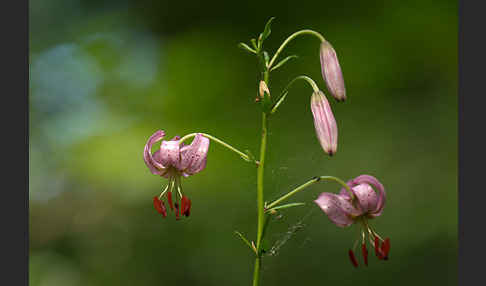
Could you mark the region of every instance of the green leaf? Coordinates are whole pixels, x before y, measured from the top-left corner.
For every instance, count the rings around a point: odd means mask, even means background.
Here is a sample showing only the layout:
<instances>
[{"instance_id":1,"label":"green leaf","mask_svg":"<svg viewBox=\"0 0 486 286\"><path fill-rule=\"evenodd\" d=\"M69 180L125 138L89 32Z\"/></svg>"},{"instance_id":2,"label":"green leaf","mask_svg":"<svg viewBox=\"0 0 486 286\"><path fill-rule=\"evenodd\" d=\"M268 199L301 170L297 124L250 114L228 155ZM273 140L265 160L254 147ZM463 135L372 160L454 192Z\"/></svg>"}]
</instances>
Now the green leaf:
<instances>
[{"instance_id":1,"label":"green leaf","mask_svg":"<svg viewBox=\"0 0 486 286\"><path fill-rule=\"evenodd\" d=\"M270 59L269 58L269 54L265 51L263 52L265 64L266 67L268 64Z\"/></svg>"},{"instance_id":2,"label":"green leaf","mask_svg":"<svg viewBox=\"0 0 486 286\"><path fill-rule=\"evenodd\" d=\"M251 244L244 236L244 235L237 231L234 231L234 232L238 237L239 235L239 238L243 240L244 243L248 245L249 248L253 250L253 248Z\"/></svg>"},{"instance_id":3,"label":"green leaf","mask_svg":"<svg viewBox=\"0 0 486 286\"><path fill-rule=\"evenodd\" d=\"M293 207L305 205L305 203L291 203L283 205L282 205L275 207L272 208L267 210L267 212L269 212L273 210L282 209Z\"/></svg>"},{"instance_id":4,"label":"green leaf","mask_svg":"<svg viewBox=\"0 0 486 286\"><path fill-rule=\"evenodd\" d=\"M267 92L264 92L264 96L262 100L262 104L263 110L264 113L268 113L271 112L272 108L272 102L270 96Z\"/></svg>"},{"instance_id":5,"label":"green leaf","mask_svg":"<svg viewBox=\"0 0 486 286\"><path fill-rule=\"evenodd\" d=\"M251 42L255 50L258 50L256 39L253 38L252 37Z\"/></svg>"},{"instance_id":6,"label":"green leaf","mask_svg":"<svg viewBox=\"0 0 486 286\"><path fill-rule=\"evenodd\" d=\"M288 61L294 58L298 58L298 56L296 55L292 55L290 56L289 56L285 58L278 63L273 67L272 67L270 71L276 70L278 68L282 66Z\"/></svg>"},{"instance_id":7,"label":"green leaf","mask_svg":"<svg viewBox=\"0 0 486 286\"><path fill-rule=\"evenodd\" d=\"M286 97L288 93L288 91L286 91L283 95L279 97L279 98L272 108L271 110L271 114L274 114L280 105L282 103L283 103L286 98Z\"/></svg>"},{"instance_id":8,"label":"green leaf","mask_svg":"<svg viewBox=\"0 0 486 286\"><path fill-rule=\"evenodd\" d=\"M256 54L256 51L249 47L247 44L243 43L239 43L238 46L240 48L251 53Z\"/></svg>"},{"instance_id":9,"label":"green leaf","mask_svg":"<svg viewBox=\"0 0 486 286\"><path fill-rule=\"evenodd\" d=\"M261 41L263 42L271 33L271 25L272 21L276 18L275 17L271 17L266 24L263 32L261 36L262 37Z\"/></svg>"},{"instance_id":10,"label":"green leaf","mask_svg":"<svg viewBox=\"0 0 486 286\"><path fill-rule=\"evenodd\" d=\"M256 163L256 158L252 153L250 150L246 149L245 152L248 157L248 159L244 158L242 158L249 162L253 162Z\"/></svg>"}]
</instances>

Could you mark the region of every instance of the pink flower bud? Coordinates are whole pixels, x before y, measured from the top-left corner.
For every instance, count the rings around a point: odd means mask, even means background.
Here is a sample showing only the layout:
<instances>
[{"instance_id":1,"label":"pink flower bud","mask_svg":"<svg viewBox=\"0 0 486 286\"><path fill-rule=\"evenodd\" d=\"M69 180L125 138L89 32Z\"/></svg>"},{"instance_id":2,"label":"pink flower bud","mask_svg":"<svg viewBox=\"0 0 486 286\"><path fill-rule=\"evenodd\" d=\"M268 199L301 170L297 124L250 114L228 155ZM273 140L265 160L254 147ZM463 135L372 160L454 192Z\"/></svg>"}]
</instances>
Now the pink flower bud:
<instances>
[{"instance_id":1,"label":"pink flower bud","mask_svg":"<svg viewBox=\"0 0 486 286\"><path fill-rule=\"evenodd\" d=\"M312 94L311 100L311 108L314 119L314 123L317 136L320 143L324 151L331 156L336 153L337 149L337 138L338 134L337 125L335 119L328 101L326 97L322 91L317 91Z\"/></svg>"},{"instance_id":2,"label":"pink flower bud","mask_svg":"<svg viewBox=\"0 0 486 286\"><path fill-rule=\"evenodd\" d=\"M335 50L329 42L325 41L321 43L320 54L321 70L323 78L327 86L328 90L334 98L338 101L344 101L346 98L346 93L345 88L344 81L341 69Z\"/></svg>"}]
</instances>

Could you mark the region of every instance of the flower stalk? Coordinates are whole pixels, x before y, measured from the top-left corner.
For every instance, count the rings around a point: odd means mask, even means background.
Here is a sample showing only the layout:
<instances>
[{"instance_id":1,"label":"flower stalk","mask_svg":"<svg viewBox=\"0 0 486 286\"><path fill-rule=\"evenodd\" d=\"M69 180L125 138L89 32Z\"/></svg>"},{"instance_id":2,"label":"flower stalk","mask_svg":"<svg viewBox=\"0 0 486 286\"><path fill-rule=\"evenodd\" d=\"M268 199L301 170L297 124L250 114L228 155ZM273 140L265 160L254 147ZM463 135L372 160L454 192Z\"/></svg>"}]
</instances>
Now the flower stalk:
<instances>
[{"instance_id":1,"label":"flower stalk","mask_svg":"<svg viewBox=\"0 0 486 286\"><path fill-rule=\"evenodd\" d=\"M239 150L227 143L213 136L206 133L199 133L200 134L204 136L232 151L236 153L242 157L245 161L250 162L255 161L253 162L258 165L258 161L256 161L252 160L252 158L243 152ZM184 141L189 139L197 135L198 133L192 133L187 135L186 135L180 139L180 143L181 145Z\"/></svg>"},{"instance_id":2,"label":"flower stalk","mask_svg":"<svg viewBox=\"0 0 486 286\"><path fill-rule=\"evenodd\" d=\"M278 204L288 199L299 192L316 183L321 181L322 180L334 181L342 185L349 193L351 197L353 197L353 193L352 193L350 188L345 182L338 178L333 176L318 176L320 177L316 177L301 185L284 195L271 203L267 205L266 209L270 209L274 208Z\"/></svg>"}]
</instances>

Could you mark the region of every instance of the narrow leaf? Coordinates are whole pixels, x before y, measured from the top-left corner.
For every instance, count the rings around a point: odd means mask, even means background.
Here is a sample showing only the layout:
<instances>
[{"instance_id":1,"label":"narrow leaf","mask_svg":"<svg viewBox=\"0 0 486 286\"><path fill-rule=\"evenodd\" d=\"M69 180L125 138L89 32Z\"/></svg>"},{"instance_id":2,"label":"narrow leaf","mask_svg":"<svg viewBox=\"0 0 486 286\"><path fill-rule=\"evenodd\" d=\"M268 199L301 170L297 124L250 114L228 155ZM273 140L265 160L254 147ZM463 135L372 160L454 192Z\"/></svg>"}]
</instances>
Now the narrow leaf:
<instances>
[{"instance_id":1,"label":"narrow leaf","mask_svg":"<svg viewBox=\"0 0 486 286\"><path fill-rule=\"evenodd\" d=\"M262 34L262 40L260 41L264 41L271 33L271 25L272 21L276 18L275 17L271 17L266 24L264 30Z\"/></svg>"},{"instance_id":2,"label":"narrow leaf","mask_svg":"<svg viewBox=\"0 0 486 286\"><path fill-rule=\"evenodd\" d=\"M294 58L298 58L298 56L296 55L292 55L290 56L289 56L285 58L278 63L273 67L272 67L270 71L276 70L278 68L282 66L288 61Z\"/></svg>"},{"instance_id":3,"label":"narrow leaf","mask_svg":"<svg viewBox=\"0 0 486 286\"><path fill-rule=\"evenodd\" d=\"M305 203L291 203L283 205L282 205L275 207L272 208L267 210L267 212L271 211L272 210L283 209L293 207L305 205Z\"/></svg>"},{"instance_id":4,"label":"narrow leaf","mask_svg":"<svg viewBox=\"0 0 486 286\"><path fill-rule=\"evenodd\" d=\"M248 157L248 159L244 158L242 158L250 162L256 162L256 158L255 157L250 150L246 149L248 150L245 150L245 152Z\"/></svg>"},{"instance_id":5,"label":"narrow leaf","mask_svg":"<svg viewBox=\"0 0 486 286\"><path fill-rule=\"evenodd\" d=\"M248 248L249 246L252 250L253 249L252 245L250 243L240 232L236 231L233 232L242 239L244 243L248 245Z\"/></svg>"},{"instance_id":6,"label":"narrow leaf","mask_svg":"<svg viewBox=\"0 0 486 286\"><path fill-rule=\"evenodd\" d=\"M269 55L265 50L263 53L264 56L265 66L268 66L269 60Z\"/></svg>"},{"instance_id":7,"label":"narrow leaf","mask_svg":"<svg viewBox=\"0 0 486 286\"><path fill-rule=\"evenodd\" d=\"M255 50L257 50L258 49L256 39L252 38L251 41L251 42Z\"/></svg>"},{"instance_id":8,"label":"narrow leaf","mask_svg":"<svg viewBox=\"0 0 486 286\"><path fill-rule=\"evenodd\" d=\"M277 101L272 108L271 113L271 114L275 113L278 108L284 101L285 100L288 93L289 92L285 92Z\"/></svg>"},{"instance_id":9,"label":"narrow leaf","mask_svg":"<svg viewBox=\"0 0 486 286\"><path fill-rule=\"evenodd\" d=\"M240 43L239 42L238 47L251 53L256 54L256 51L249 47L247 44L243 43Z\"/></svg>"}]
</instances>

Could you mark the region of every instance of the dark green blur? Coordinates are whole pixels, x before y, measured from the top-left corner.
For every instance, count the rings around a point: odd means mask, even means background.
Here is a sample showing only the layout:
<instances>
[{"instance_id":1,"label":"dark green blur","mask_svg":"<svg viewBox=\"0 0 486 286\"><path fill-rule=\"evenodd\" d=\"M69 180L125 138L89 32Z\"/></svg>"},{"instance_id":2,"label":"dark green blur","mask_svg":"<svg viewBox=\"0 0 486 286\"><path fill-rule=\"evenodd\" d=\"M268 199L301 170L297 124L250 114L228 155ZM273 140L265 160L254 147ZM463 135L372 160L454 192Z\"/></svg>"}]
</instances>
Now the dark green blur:
<instances>
[{"instance_id":1,"label":"dark green blur","mask_svg":"<svg viewBox=\"0 0 486 286\"><path fill-rule=\"evenodd\" d=\"M165 220L153 209L152 198L164 188L166 180L151 174L141 158L147 138L160 128L170 137L199 131L214 135L242 150L248 149L258 156L261 118L255 99L259 78L257 58L236 47L259 35L269 17L275 16L270 37L264 42L271 56L286 37L299 29L309 28L320 32L336 49L344 75L348 100L341 104L329 98L339 129L338 153L331 158L324 154L316 137L310 109L311 88L302 81L292 87L286 101L271 118L265 181L265 199L272 200L317 175L334 175L346 180L362 174L373 174L386 186L387 202L382 216L370 222L381 235L391 238L390 260L384 262L370 256L370 265L356 269L349 262L347 252L357 238L357 227L337 228L313 202L320 192L339 192L339 185L329 182L318 183L292 198L289 202L306 202L305 206L282 210L280 219L270 222L265 247L270 255L263 257L262 285L457 285L457 1L420 0L358 1L157 1L31 0L30 5L30 123L29 281L31 286L188 285L251 285L254 255L234 233L236 229L255 241L256 232L256 168L219 145L211 144L205 171L183 180L184 193L192 199L191 217L177 222L171 212ZM295 53L299 56L271 74L269 89L275 97L297 75L310 75L325 92L320 72L318 39L304 36L291 43L279 59Z\"/></svg>"}]
</instances>

